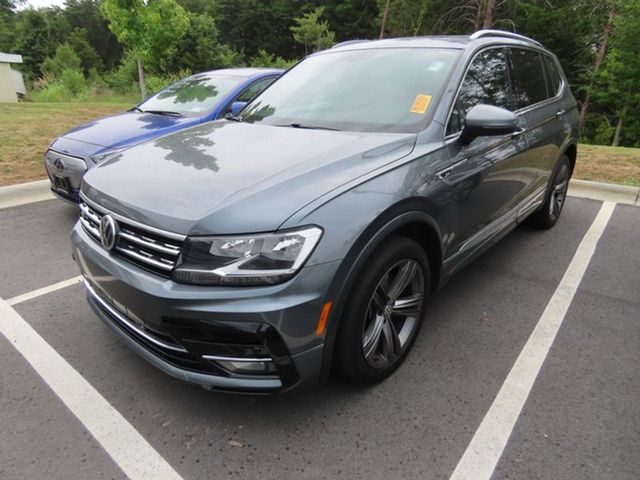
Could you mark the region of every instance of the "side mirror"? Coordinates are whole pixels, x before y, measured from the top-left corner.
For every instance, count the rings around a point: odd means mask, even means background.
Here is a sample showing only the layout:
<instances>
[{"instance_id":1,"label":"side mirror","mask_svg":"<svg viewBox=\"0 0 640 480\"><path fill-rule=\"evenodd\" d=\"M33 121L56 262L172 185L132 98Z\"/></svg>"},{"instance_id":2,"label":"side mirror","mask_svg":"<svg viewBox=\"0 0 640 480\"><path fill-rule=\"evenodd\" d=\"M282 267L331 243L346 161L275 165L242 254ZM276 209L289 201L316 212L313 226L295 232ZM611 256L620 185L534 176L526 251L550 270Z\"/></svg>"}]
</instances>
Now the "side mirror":
<instances>
[{"instance_id":1,"label":"side mirror","mask_svg":"<svg viewBox=\"0 0 640 480\"><path fill-rule=\"evenodd\" d=\"M231 104L229 111L229 114L234 115L235 115L244 108L247 104L247 102L237 101L236 101Z\"/></svg>"},{"instance_id":2,"label":"side mirror","mask_svg":"<svg viewBox=\"0 0 640 480\"><path fill-rule=\"evenodd\" d=\"M468 144L476 138L483 136L498 136L513 133L519 130L517 116L512 112L503 108L483 104L475 106L468 111L465 118L465 123L460 137L463 144Z\"/></svg>"}]
</instances>

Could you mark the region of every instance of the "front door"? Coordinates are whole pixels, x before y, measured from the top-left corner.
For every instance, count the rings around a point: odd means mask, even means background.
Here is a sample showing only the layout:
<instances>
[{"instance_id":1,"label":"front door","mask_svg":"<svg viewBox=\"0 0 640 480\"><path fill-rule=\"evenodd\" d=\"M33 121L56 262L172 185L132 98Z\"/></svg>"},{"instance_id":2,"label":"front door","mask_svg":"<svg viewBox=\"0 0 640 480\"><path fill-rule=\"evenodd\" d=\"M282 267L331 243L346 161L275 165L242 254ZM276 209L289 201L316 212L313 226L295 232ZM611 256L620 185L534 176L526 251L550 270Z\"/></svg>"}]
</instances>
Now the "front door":
<instances>
[{"instance_id":1,"label":"front door","mask_svg":"<svg viewBox=\"0 0 640 480\"><path fill-rule=\"evenodd\" d=\"M453 107L446 133L450 160L450 166L439 173L440 179L450 187L449 203L451 232L447 239L447 258L456 257L461 260L478 247L489 240L513 220L511 215L525 194L522 176L522 166L527 148L527 139L521 135L486 136L477 138L465 146L458 138L463 126L465 115L474 105L485 104L511 109L511 93L507 53L504 48L489 48L478 53L470 64Z\"/></svg>"}]
</instances>

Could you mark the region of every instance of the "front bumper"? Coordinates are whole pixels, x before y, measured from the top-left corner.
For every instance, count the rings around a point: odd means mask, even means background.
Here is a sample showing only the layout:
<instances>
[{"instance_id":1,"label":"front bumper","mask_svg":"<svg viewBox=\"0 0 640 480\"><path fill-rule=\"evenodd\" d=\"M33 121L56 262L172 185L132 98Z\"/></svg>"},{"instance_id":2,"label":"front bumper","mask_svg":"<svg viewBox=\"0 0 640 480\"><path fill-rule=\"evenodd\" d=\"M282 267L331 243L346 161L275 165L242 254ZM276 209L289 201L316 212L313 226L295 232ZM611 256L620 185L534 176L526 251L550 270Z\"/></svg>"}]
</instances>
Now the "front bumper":
<instances>
[{"instance_id":1,"label":"front bumper","mask_svg":"<svg viewBox=\"0 0 640 480\"><path fill-rule=\"evenodd\" d=\"M51 183L51 190L58 198L75 204L79 202L79 191L83 176L87 170L87 163L83 158L67 155L50 149L45 153L44 165Z\"/></svg>"},{"instance_id":2,"label":"front bumper","mask_svg":"<svg viewBox=\"0 0 640 480\"><path fill-rule=\"evenodd\" d=\"M262 393L284 391L300 384L314 383L320 376L325 339L315 335L315 329L329 286L340 262L335 262L303 268L293 279L282 284L262 287L208 287L179 284L149 272L107 252L77 224L72 235L74 257L85 279L89 302L95 312L132 348L142 357L168 374L213 390ZM240 365L248 365L250 360L264 360L265 371L229 370L227 358L238 360Z\"/></svg>"}]
</instances>

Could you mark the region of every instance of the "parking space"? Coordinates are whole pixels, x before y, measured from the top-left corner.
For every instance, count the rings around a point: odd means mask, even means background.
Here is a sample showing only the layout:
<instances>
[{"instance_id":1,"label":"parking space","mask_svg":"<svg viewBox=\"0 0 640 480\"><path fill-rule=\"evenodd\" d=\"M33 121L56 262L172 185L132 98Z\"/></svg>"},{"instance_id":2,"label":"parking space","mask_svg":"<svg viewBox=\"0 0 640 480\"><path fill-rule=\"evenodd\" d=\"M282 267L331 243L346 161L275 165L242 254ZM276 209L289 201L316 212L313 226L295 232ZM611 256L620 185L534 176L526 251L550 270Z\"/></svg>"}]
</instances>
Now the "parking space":
<instances>
[{"instance_id":1,"label":"parking space","mask_svg":"<svg viewBox=\"0 0 640 480\"><path fill-rule=\"evenodd\" d=\"M205 391L162 374L126 348L88 308L81 285L75 284L14 305L20 316L115 408L183 478L392 478L449 478L457 465L568 268L577 249L602 206L598 201L570 199L559 225L545 233L522 226L452 280L432 299L428 319L406 363L387 382L363 390L334 379L316 389L269 397L222 395ZM640 248L637 244L640 227L640 208L617 206L492 478L637 478L640 420L637 407L640 357ZM0 354L3 360L0 406L0 435L0 478L122 478L122 470L4 338L0 336ZM68 232L74 221L74 211L55 200L1 210L0 297L7 299L78 275L70 256Z\"/></svg>"}]
</instances>

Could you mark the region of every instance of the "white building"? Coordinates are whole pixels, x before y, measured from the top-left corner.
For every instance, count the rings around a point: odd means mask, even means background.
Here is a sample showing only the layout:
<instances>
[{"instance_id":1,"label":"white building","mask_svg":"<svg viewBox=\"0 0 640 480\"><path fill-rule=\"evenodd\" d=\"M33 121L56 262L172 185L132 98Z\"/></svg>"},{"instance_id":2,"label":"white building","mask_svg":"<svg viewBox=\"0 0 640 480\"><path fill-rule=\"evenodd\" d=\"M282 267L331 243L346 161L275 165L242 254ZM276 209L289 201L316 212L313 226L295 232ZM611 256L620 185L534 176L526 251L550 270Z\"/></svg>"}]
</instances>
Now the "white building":
<instances>
[{"instance_id":1,"label":"white building","mask_svg":"<svg viewBox=\"0 0 640 480\"><path fill-rule=\"evenodd\" d=\"M17 94L25 95L25 87L23 78L21 72L18 71L11 68L11 64L19 64L23 62L21 55L15 54L9 54L0 52L0 102L17 102L18 98Z\"/></svg>"}]
</instances>

